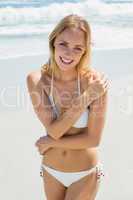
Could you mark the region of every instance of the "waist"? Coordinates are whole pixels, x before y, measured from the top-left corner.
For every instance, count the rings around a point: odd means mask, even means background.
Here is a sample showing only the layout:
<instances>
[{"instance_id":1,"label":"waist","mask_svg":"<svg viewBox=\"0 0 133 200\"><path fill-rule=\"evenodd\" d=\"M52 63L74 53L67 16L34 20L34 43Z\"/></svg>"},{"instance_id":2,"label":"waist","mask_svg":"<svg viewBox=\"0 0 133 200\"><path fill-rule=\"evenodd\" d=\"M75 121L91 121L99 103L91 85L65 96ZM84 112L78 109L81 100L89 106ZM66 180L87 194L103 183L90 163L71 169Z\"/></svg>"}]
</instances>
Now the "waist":
<instances>
[{"instance_id":1,"label":"waist","mask_svg":"<svg viewBox=\"0 0 133 200\"><path fill-rule=\"evenodd\" d=\"M42 163L44 163L49 166L53 167L53 168L65 171L66 171L85 170L89 168L90 166L90 168L96 164L97 164L98 160L98 153L97 148L91 148L79 150L74 150L59 148L54 148L48 151L47 151L43 158Z\"/></svg>"},{"instance_id":2,"label":"waist","mask_svg":"<svg viewBox=\"0 0 133 200\"><path fill-rule=\"evenodd\" d=\"M76 154L83 156L84 155L90 155L94 154L98 152L98 148L96 147L89 148L83 149L70 149L64 148L55 147L51 148L46 152L44 156L51 156L55 154L59 156L63 156L64 158L64 152L66 156L74 156Z\"/></svg>"}]
</instances>

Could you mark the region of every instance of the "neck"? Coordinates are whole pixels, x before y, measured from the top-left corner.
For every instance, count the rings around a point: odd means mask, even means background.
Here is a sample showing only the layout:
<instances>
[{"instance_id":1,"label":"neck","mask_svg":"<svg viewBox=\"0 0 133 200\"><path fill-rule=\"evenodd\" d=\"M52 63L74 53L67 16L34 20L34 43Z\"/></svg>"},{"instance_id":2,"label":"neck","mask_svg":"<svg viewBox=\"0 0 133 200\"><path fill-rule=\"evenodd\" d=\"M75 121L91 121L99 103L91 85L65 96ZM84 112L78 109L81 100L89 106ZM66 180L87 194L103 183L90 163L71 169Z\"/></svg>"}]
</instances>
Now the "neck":
<instances>
[{"instance_id":1,"label":"neck","mask_svg":"<svg viewBox=\"0 0 133 200\"><path fill-rule=\"evenodd\" d=\"M63 82L74 81L76 78L77 80L77 71L75 68L74 70L62 71L60 69L59 74L56 78Z\"/></svg>"}]
</instances>

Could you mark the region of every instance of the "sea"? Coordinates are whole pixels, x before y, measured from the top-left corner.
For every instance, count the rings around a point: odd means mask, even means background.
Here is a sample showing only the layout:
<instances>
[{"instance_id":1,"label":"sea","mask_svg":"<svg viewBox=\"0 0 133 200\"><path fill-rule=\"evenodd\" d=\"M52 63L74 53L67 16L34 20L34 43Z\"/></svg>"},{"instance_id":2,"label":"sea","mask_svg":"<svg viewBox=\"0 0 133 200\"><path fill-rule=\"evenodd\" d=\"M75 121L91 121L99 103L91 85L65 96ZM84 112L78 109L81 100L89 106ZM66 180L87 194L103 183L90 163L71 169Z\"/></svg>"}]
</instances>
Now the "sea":
<instances>
[{"instance_id":1,"label":"sea","mask_svg":"<svg viewBox=\"0 0 133 200\"><path fill-rule=\"evenodd\" d=\"M0 2L0 59L17 56L27 55L48 54L48 37L50 33L55 26L61 19L67 15L72 14L77 14L83 16L87 20L91 27L92 37L92 49L101 49L124 48L133 48L133 0L55 0L14 0L10 1L6 0L2 1L2 0Z\"/></svg>"}]
</instances>

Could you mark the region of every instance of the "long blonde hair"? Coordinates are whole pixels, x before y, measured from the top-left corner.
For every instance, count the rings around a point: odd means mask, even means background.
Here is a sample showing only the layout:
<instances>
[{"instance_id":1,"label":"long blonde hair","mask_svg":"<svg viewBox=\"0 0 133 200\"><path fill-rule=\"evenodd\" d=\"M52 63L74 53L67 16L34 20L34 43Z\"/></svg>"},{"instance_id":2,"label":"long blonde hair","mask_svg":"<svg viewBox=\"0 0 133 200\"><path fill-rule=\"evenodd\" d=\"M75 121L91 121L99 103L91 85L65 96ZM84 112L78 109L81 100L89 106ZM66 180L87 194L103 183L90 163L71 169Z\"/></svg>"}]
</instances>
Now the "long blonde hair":
<instances>
[{"instance_id":1,"label":"long blonde hair","mask_svg":"<svg viewBox=\"0 0 133 200\"><path fill-rule=\"evenodd\" d=\"M85 34L86 44L86 50L84 54L82 56L79 62L76 67L77 70L82 71L82 70L85 71L90 69L90 65L91 47L91 31L90 26L86 20L82 17L75 14L72 14L65 17L59 22L51 33L50 32L49 39L49 43L50 57L47 63L42 66L41 69L42 74L47 71L48 74L51 75L52 71L53 70L55 74L59 72L59 68L55 61L54 56L54 42L56 37L63 31L67 28L71 28L72 27L81 29Z\"/></svg>"}]
</instances>

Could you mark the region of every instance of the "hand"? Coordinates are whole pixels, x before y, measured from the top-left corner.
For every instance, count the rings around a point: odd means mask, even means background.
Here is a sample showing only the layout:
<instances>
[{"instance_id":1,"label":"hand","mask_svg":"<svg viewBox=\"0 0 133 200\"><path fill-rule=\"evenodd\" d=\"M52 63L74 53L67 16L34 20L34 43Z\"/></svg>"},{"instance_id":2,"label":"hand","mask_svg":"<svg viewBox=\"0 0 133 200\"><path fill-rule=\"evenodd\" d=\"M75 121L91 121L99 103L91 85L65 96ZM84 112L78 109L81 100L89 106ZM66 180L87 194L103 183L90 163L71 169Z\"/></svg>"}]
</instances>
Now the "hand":
<instances>
[{"instance_id":1,"label":"hand","mask_svg":"<svg viewBox=\"0 0 133 200\"><path fill-rule=\"evenodd\" d=\"M43 154L46 153L52 146L53 148L52 144L52 140L53 142L52 138L51 138L48 136L42 136L44 137L40 137L36 142L35 145L38 149L38 150L41 155L45 155Z\"/></svg>"},{"instance_id":2,"label":"hand","mask_svg":"<svg viewBox=\"0 0 133 200\"><path fill-rule=\"evenodd\" d=\"M88 77L88 85L87 92L89 96L89 97L92 101L98 98L104 94L108 89L109 85L109 81L108 80L106 76L105 78L105 74L101 73L100 75L100 73L94 74L93 73L89 76Z\"/></svg>"}]
</instances>

